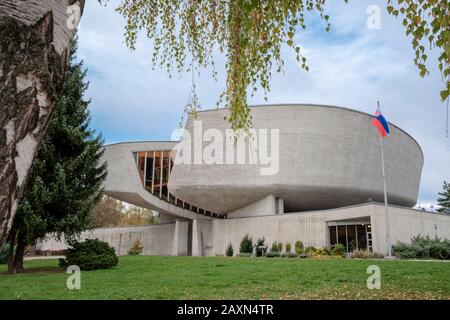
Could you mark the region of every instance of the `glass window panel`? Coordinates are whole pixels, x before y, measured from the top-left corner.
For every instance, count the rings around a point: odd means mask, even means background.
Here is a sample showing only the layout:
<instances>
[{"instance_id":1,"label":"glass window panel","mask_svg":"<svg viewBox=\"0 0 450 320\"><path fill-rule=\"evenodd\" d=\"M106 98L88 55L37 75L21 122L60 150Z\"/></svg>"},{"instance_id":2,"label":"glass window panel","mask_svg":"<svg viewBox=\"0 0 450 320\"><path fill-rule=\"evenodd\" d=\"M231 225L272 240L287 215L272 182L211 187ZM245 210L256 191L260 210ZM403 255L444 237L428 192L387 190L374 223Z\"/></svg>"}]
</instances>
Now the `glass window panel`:
<instances>
[{"instance_id":1,"label":"glass window panel","mask_svg":"<svg viewBox=\"0 0 450 320\"><path fill-rule=\"evenodd\" d=\"M364 224L360 224L356 226L357 228L358 245L359 249L365 250L366 248L367 250L367 240L366 227Z\"/></svg>"},{"instance_id":2,"label":"glass window panel","mask_svg":"<svg viewBox=\"0 0 450 320\"><path fill-rule=\"evenodd\" d=\"M336 244L336 226L331 226L329 227L330 243L331 247L334 247Z\"/></svg>"},{"instance_id":3,"label":"glass window panel","mask_svg":"<svg viewBox=\"0 0 450 320\"><path fill-rule=\"evenodd\" d=\"M346 242L346 233L345 226L338 226L338 242L346 247L347 243Z\"/></svg>"},{"instance_id":4,"label":"glass window panel","mask_svg":"<svg viewBox=\"0 0 450 320\"><path fill-rule=\"evenodd\" d=\"M356 230L356 226L354 225L348 225L347 228L347 232L348 248L349 252L351 252L357 248Z\"/></svg>"},{"instance_id":5,"label":"glass window panel","mask_svg":"<svg viewBox=\"0 0 450 320\"><path fill-rule=\"evenodd\" d=\"M147 156L146 162L146 171L145 184L146 188L151 190L152 179L153 175L153 161L154 161L152 152L149 152ZM150 155L152 156L149 156Z\"/></svg>"}]
</instances>

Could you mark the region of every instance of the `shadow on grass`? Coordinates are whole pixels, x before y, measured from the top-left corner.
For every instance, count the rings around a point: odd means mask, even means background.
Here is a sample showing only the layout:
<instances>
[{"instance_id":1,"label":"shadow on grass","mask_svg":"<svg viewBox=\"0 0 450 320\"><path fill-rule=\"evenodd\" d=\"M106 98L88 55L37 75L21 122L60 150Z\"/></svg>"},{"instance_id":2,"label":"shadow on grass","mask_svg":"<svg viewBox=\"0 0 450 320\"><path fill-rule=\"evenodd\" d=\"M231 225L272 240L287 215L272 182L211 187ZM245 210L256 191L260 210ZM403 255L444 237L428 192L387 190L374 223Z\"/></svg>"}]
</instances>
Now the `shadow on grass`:
<instances>
[{"instance_id":1,"label":"shadow on grass","mask_svg":"<svg viewBox=\"0 0 450 320\"><path fill-rule=\"evenodd\" d=\"M0 272L0 276L11 276L18 275L37 274L52 274L61 273L65 271L63 268L56 266L54 267L33 267L27 268L21 273L11 274L6 271L7 272Z\"/></svg>"}]
</instances>

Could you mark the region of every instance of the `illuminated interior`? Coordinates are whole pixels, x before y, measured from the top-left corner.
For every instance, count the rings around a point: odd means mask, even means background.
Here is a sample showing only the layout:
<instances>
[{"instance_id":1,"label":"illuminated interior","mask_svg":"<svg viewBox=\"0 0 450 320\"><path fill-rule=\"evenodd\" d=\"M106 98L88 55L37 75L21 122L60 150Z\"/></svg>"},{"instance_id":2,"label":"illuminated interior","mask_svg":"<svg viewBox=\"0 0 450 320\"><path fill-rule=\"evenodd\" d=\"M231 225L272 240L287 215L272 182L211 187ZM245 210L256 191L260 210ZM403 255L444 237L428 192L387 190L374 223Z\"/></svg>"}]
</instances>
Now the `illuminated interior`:
<instances>
[{"instance_id":1,"label":"illuminated interior","mask_svg":"<svg viewBox=\"0 0 450 320\"><path fill-rule=\"evenodd\" d=\"M211 211L194 206L177 198L168 191L168 182L170 177L170 173L173 167L173 159L174 153L170 150L160 150L158 151L149 151L135 152L134 155L137 165L142 183L144 188L153 195L172 204L190 211L209 216L220 218L225 218L225 216Z\"/></svg>"},{"instance_id":2,"label":"illuminated interior","mask_svg":"<svg viewBox=\"0 0 450 320\"><path fill-rule=\"evenodd\" d=\"M372 240L371 223L359 223L357 224L338 224L329 226L329 234L330 244L332 248L338 243L342 244L347 252L351 252L356 249L364 250L368 249L368 250L372 251Z\"/></svg>"}]
</instances>

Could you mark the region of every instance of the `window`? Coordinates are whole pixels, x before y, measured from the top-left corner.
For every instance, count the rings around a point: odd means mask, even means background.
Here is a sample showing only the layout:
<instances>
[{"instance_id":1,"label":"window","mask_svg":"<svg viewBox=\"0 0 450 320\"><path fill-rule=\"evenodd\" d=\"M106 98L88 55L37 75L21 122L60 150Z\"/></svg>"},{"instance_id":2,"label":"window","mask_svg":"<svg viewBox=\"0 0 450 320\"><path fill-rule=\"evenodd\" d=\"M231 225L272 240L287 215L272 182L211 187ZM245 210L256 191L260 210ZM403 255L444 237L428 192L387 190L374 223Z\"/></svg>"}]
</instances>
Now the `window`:
<instances>
[{"instance_id":1,"label":"window","mask_svg":"<svg viewBox=\"0 0 450 320\"><path fill-rule=\"evenodd\" d=\"M371 224L345 224L339 225L329 226L329 242L331 247L333 247L338 243L342 244L345 248L346 252L351 252L357 249L365 250L367 249L372 250L371 237Z\"/></svg>"}]
</instances>

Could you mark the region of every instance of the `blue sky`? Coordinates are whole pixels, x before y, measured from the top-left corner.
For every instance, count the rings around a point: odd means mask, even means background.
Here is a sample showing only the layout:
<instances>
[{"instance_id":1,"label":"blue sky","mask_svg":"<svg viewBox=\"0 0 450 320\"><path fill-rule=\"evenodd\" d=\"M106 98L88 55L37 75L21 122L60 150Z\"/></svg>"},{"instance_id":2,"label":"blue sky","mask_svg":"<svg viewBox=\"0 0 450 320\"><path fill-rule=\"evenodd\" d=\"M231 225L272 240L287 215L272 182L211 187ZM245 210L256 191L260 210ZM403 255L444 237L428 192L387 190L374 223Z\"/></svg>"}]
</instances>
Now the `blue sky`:
<instances>
[{"instance_id":1,"label":"blue sky","mask_svg":"<svg viewBox=\"0 0 450 320\"><path fill-rule=\"evenodd\" d=\"M327 11L331 18L332 30L327 34L324 24L313 14L309 16L307 30L296 33L296 41L301 45L308 60L310 71L306 72L300 70L290 49L284 50L285 69L283 74L273 74L272 87L266 103L261 93L249 99L249 104L272 103L309 103L337 105L373 113L377 99L381 100L383 111L388 120L411 134L421 144L425 157L419 200L422 204L434 203L444 179L450 181L450 139L445 136L446 107L440 102L439 95L443 83L436 66L437 52L432 52L429 56L430 76L421 79L413 62L413 51L399 19L387 15L385 11L386 0L375 1L351 0L347 5L342 1L329 1ZM89 70L88 77L90 84L88 95L91 100L92 127L104 136L106 143L137 140L169 140L173 130L177 128L189 95L191 84L191 74L168 76L165 71L151 66L152 42L144 37L139 38L136 51L130 51L124 43L123 33L124 19L114 10L119 0L111 0L107 7L100 6L97 1L87 1L79 32L79 47L78 56ZM224 56L217 56L218 82L211 79L211 70L202 70L201 76L196 76L197 92L203 109L214 108L225 83ZM381 9L381 30L370 30L365 26L369 16L366 12L368 5L378 5Z\"/></svg>"}]
</instances>

